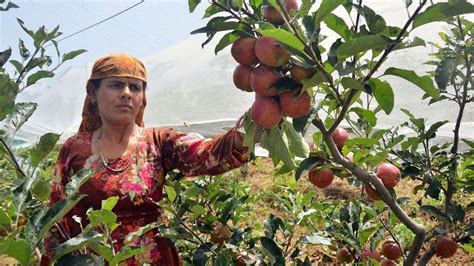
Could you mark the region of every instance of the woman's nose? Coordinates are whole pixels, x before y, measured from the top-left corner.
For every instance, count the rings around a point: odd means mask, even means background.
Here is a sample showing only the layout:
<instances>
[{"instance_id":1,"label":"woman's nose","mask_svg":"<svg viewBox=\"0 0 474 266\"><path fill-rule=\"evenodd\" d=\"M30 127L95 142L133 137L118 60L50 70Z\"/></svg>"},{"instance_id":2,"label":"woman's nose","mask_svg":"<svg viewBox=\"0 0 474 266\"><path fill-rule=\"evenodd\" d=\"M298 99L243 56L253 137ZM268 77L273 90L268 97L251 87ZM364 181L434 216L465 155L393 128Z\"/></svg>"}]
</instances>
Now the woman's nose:
<instances>
[{"instance_id":1,"label":"woman's nose","mask_svg":"<svg viewBox=\"0 0 474 266\"><path fill-rule=\"evenodd\" d=\"M124 89L122 91L121 97L125 98L126 97L131 98L131 91L128 84L127 83L124 87Z\"/></svg>"}]
</instances>

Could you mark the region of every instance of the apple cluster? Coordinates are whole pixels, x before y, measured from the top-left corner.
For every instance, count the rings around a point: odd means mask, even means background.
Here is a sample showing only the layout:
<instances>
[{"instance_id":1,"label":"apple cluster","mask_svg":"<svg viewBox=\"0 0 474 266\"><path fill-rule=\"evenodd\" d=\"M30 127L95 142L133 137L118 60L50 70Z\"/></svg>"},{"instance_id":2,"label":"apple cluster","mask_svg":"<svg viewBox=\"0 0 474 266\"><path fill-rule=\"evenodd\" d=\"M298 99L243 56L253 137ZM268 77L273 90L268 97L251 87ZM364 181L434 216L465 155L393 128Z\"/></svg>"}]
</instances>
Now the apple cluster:
<instances>
[{"instance_id":1,"label":"apple cluster","mask_svg":"<svg viewBox=\"0 0 474 266\"><path fill-rule=\"evenodd\" d=\"M390 163L385 162L378 165L376 173L377 177L381 180L385 187L389 188L393 188L397 185L400 180L401 176L400 170L395 166ZM323 168L317 167L309 170L308 175L310 182L316 186L320 188L324 188L330 185L334 178L334 174L331 168ZM341 151L346 141L350 137L346 129L340 128L336 128L333 132L331 136L338 149ZM367 184L363 187L367 193L369 199L373 201L380 200L380 198L375 189L371 185ZM350 162L353 162L353 154L351 151L347 156L347 160Z\"/></svg>"},{"instance_id":2,"label":"apple cluster","mask_svg":"<svg viewBox=\"0 0 474 266\"><path fill-rule=\"evenodd\" d=\"M310 112L312 99L311 95L306 91L302 91L302 80L312 77L316 72L314 69L304 67L294 63L290 65L290 55L275 38L264 36L256 38L250 37L241 37L234 42L231 48L231 53L233 57L239 64L236 68L233 74L233 81L236 87L244 91L251 92L255 92L255 100L251 109L251 118L258 125L263 128L271 128L279 124L283 116L294 118L305 116ZM282 16L274 7L267 5L263 11L265 20L276 25L281 25L284 21ZM275 87L275 84L283 79L288 69L292 82L284 89L280 90ZM297 1L287 1L285 5L287 12L298 8Z\"/></svg>"}]
</instances>

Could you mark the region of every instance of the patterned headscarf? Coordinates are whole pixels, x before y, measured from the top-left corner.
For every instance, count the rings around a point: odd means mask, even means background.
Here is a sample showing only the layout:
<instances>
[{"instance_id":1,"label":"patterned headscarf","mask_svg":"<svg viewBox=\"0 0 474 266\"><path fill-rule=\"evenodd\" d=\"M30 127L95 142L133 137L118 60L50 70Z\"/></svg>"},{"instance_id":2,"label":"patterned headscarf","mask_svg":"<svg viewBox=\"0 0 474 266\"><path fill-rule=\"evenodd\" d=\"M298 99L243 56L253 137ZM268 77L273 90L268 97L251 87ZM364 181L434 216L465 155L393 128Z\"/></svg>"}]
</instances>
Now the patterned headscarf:
<instances>
[{"instance_id":1,"label":"patterned headscarf","mask_svg":"<svg viewBox=\"0 0 474 266\"><path fill-rule=\"evenodd\" d=\"M82 121L78 132L90 132L94 131L100 127L102 123L97 104L93 102L94 95L94 89L91 81L112 77L129 77L139 79L147 83L147 72L142 62L132 56L125 54L109 54L97 60L93 66L91 75L87 83L86 90L87 88L87 94L84 103L82 115ZM135 122L138 126L144 127L143 115L146 104L146 95L144 94L142 105L136 117Z\"/></svg>"}]
</instances>

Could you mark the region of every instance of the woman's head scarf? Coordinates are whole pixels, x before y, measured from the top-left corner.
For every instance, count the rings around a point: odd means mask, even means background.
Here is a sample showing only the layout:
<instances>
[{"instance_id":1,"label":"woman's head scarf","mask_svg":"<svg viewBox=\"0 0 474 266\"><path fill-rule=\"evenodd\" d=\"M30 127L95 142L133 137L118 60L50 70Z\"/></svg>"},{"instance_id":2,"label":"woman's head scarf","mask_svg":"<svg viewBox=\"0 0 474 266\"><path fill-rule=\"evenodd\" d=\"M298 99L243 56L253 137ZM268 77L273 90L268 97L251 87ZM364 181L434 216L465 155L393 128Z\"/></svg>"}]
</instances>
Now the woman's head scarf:
<instances>
[{"instance_id":1,"label":"woman's head scarf","mask_svg":"<svg viewBox=\"0 0 474 266\"><path fill-rule=\"evenodd\" d=\"M110 54L98 59L93 66L91 75L87 83L86 90L87 88L87 94L84 103L82 115L82 121L78 132L90 132L94 131L100 127L102 123L97 104L93 102L94 97L94 88L91 81L112 77L129 77L138 79L147 82L147 72L142 62L132 56L125 54ZM143 117L146 104L146 95L144 94L142 105L136 117L135 122L138 126L142 127L144 126Z\"/></svg>"}]
</instances>

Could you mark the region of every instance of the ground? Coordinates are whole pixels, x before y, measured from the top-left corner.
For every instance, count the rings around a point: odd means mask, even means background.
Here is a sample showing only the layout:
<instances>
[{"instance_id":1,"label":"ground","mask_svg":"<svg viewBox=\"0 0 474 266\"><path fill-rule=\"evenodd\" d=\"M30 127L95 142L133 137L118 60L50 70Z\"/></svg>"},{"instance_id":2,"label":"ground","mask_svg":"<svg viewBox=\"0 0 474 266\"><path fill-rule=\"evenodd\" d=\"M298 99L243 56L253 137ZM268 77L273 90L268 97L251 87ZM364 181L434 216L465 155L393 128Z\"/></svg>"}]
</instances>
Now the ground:
<instances>
[{"instance_id":1,"label":"ground","mask_svg":"<svg viewBox=\"0 0 474 266\"><path fill-rule=\"evenodd\" d=\"M281 181L274 177L273 172L273 165L271 159L267 158L260 158L255 162L249 163L247 176L241 177L250 183L252 192L259 193L272 190ZM360 189L348 184L346 180L343 180L336 177L333 183L328 187L324 189L320 189L313 186L308 180L306 176L302 176L298 183L297 187L303 191L312 190L317 192L317 198L320 199L324 198L336 201L345 200L351 197L357 196L361 194ZM446 259L442 259L436 256L431 259L430 265L466 265L474 263L474 256L469 254L460 248L453 257ZM403 179L396 187L396 192L399 197L407 197L411 198L411 202L415 202L422 197L421 191L417 195L413 195L412 191L415 186L419 184L417 180ZM272 202L263 201L259 206L255 206L253 213L255 220L263 221L269 213L282 213ZM328 249L315 246L316 247L308 247L311 252L310 260L314 262L321 261L321 256L327 256L335 258L335 252ZM421 219L428 224L432 225L434 220L429 215L421 214ZM409 205L407 212L417 213L418 217L420 214L415 208L411 209ZM471 212L467 217L473 216Z\"/></svg>"}]
</instances>

